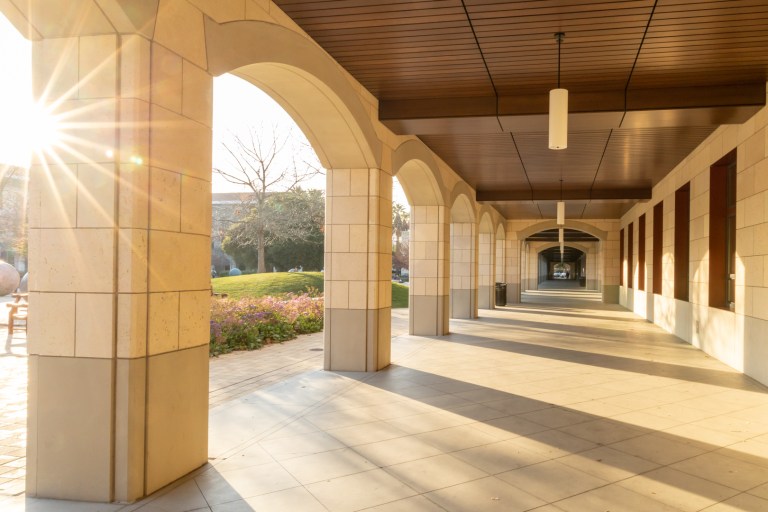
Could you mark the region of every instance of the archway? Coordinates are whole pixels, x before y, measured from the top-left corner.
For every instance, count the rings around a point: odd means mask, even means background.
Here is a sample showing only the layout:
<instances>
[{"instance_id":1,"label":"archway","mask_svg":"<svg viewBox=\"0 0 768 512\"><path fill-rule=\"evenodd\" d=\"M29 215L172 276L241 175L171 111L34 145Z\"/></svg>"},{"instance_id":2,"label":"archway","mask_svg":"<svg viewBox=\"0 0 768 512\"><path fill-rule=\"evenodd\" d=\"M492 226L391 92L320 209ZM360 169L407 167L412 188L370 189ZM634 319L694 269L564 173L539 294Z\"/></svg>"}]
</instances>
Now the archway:
<instances>
[{"instance_id":1,"label":"archway","mask_svg":"<svg viewBox=\"0 0 768 512\"><path fill-rule=\"evenodd\" d=\"M240 21L222 24L206 18L206 39L209 69L214 74L230 72L256 85L266 92L288 112L305 134L327 171L326 205L325 332L325 368L337 370L375 371L389 364L390 352L391 260L391 175L380 169L381 143L376 134L367 108L335 62L308 39L284 27L266 22ZM374 238L369 237L369 229L388 232Z\"/></svg>"},{"instance_id":2,"label":"archway","mask_svg":"<svg viewBox=\"0 0 768 512\"><path fill-rule=\"evenodd\" d=\"M393 169L411 205L411 215L409 277L409 333L417 335L443 335L448 333L449 323L448 274L445 267L448 260L449 236L445 199L438 166L428 149L419 140L409 140L400 145L392 154Z\"/></svg>"},{"instance_id":3,"label":"archway","mask_svg":"<svg viewBox=\"0 0 768 512\"><path fill-rule=\"evenodd\" d=\"M567 221L563 227L564 245L574 247L583 253L579 260L569 263L573 268L565 271L569 277L583 279L583 285L586 289L600 291L603 295L603 302L611 302L611 285L604 282L606 248L608 244L608 233L586 222L574 221ZM540 251L551 248L556 248L559 255L559 231L561 227L553 220L533 224L517 232L521 245L521 279L524 289L537 289L540 283L552 276L553 270L542 259Z\"/></svg>"}]
</instances>

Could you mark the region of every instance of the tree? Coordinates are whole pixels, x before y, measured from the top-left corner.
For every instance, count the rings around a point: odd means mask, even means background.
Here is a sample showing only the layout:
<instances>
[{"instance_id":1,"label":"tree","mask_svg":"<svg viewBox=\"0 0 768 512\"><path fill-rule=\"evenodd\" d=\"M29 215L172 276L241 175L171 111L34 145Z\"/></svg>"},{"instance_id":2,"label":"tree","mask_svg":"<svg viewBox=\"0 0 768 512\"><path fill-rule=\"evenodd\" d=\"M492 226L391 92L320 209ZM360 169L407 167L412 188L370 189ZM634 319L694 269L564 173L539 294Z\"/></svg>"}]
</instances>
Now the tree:
<instances>
[{"instance_id":1,"label":"tree","mask_svg":"<svg viewBox=\"0 0 768 512\"><path fill-rule=\"evenodd\" d=\"M230 228L224 240L223 249L238 262L250 266L256 265L283 270L300 266L310 269L320 270L323 264L323 241L324 211L325 203L322 191L296 188L288 192L276 192L267 197L261 209L252 209L244 220ZM267 241L264 256L257 255L251 241L257 238L256 229L264 229L264 240Z\"/></svg>"},{"instance_id":2,"label":"tree","mask_svg":"<svg viewBox=\"0 0 768 512\"><path fill-rule=\"evenodd\" d=\"M402 243L403 233L409 232L410 216L410 209L399 203L393 203L392 212L392 220L394 244L393 251L393 266L395 269L408 268L409 250L408 244Z\"/></svg>"},{"instance_id":3,"label":"tree","mask_svg":"<svg viewBox=\"0 0 768 512\"><path fill-rule=\"evenodd\" d=\"M270 201L274 213L271 217L270 229L279 229L282 235L272 245L267 248L266 257L266 263L269 268L273 267L281 271L301 267L305 270L319 270L323 268L324 262L324 219L325 201L322 191L318 190L303 191L299 188L294 191L273 196L274 201Z\"/></svg>"},{"instance_id":4,"label":"tree","mask_svg":"<svg viewBox=\"0 0 768 512\"><path fill-rule=\"evenodd\" d=\"M282 136L277 133L276 126L269 131L262 128L251 128L246 136L234 135L230 143L223 143L224 148L229 157L229 162L227 168L214 168L214 172L229 182L251 191L250 204L246 205L250 210L246 218L247 229L231 229L228 235L230 247L237 247L240 252L249 247L257 252L257 272L266 272L266 249L284 235L280 230L269 230L270 215L269 196L279 191L285 192L294 190L302 183L321 173L321 168L315 157L314 162L307 158L299 159L309 153L306 146L297 147L295 138L290 131Z\"/></svg>"},{"instance_id":5,"label":"tree","mask_svg":"<svg viewBox=\"0 0 768 512\"><path fill-rule=\"evenodd\" d=\"M8 259L13 264L17 263L12 260L21 258L22 262L26 259L27 246L25 202L26 194L27 173L26 169L17 167L0 165L0 259Z\"/></svg>"}]
</instances>

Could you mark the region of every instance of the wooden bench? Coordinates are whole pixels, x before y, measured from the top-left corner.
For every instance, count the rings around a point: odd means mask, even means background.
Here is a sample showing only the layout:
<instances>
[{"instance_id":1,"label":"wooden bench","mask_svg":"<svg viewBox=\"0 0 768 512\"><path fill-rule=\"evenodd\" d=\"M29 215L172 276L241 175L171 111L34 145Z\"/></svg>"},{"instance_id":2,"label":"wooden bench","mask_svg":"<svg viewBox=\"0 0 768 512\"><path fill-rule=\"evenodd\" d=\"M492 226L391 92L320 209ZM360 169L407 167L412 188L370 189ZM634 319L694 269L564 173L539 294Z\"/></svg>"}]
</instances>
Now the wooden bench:
<instances>
[{"instance_id":1,"label":"wooden bench","mask_svg":"<svg viewBox=\"0 0 768 512\"><path fill-rule=\"evenodd\" d=\"M24 293L14 293L12 296L14 301L5 305L9 308L8 317L8 331L9 335L12 335L14 331L16 321L23 321L25 331L27 326L28 310L28 304L27 300L28 294Z\"/></svg>"}]
</instances>

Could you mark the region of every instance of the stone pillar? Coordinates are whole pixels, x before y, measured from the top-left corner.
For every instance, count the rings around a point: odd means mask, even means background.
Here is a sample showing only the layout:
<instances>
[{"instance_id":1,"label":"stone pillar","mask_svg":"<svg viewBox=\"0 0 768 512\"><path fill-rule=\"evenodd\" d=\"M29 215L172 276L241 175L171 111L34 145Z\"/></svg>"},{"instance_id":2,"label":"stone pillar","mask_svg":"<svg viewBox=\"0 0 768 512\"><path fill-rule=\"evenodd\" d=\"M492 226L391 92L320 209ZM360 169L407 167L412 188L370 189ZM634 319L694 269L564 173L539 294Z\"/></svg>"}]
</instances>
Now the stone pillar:
<instances>
[{"instance_id":1,"label":"stone pillar","mask_svg":"<svg viewBox=\"0 0 768 512\"><path fill-rule=\"evenodd\" d=\"M409 307L410 319L409 334L427 336L434 335L441 336L449 333L449 275L448 256L450 232L450 226L447 220L449 213L445 206L414 206L411 211L410 272Z\"/></svg>"},{"instance_id":2,"label":"stone pillar","mask_svg":"<svg viewBox=\"0 0 768 512\"><path fill-rule=\"evenodd\" d=\"M476 273L477 269L476 250L476 238L475 233L476 227L474 223L451 223L451 318L471 319L477 317L477 294Z\"/></svg>"},{"instance_id":3,"label":"stone pillar","mask_svg":"<svg viewBox=\"0 0 768 512\"><path fill-rule=\"evenodd\" d=\"M508 231L504 243L505 247L504 256L506 272L507 296L507 304L515 304L520 302L521 296L522 265L521 250L521 245L515 236L511 238L512 233Z\"/></svg>"},{"instance_id":4,"label":"stone pillar","mask_svg":"<svg viewBox=\"0 0 768 512\"><path fill-rule=\"evenodd\" d=\"M211 101L212 79L199 65L141 36L113 34L38 40L32 44L35 96L58 103L55 114L67 116L62 145L34 164L30 179L29 232L30 281L28 457L26 490L29 496L95 501L132 501L166 485L207 462L208 354L210 297Z\"/></svg>"},{"instance_id":5,"label":"stone pillar","mask_svg":"<svg viewBox=\"0 0 768 512\"><path fill-rule=\"evenodd\" d=\"M608 239L600 242L602 257L602 298L604 303L619 303L619 274L621 270L621 263L619 260L620 251L619 250L620 238L618 230L607 232Z\"/></svg>"},{"instance_id":6,"label":"stone pillar","mask_svg":"<svg viewBox=\"0 0 768 512\"><path fill-rule=\"evenodd\" d=\"M478 308L485 309L493 309L494 303L493 296L494 290L493 286L494 270L493 235L490 233L480 233L478 239Z\"/></svg>"},{"instance_id":7,"label":"stone pillar","mask_svg":"<svg viewBox=\"0 0 768 512\"><path fill-rule=\"evenodd\" d=\"M325 369L337 371L376 371L390 365L391 339L391 298L392 202L391 198L392 176L379 169L332 169L327 171L325 243Z\"/></svg>"},{"instance_id":8,"label":"stone pillar","mask_svg":"<svg viewBox=\"0 0 768 512\"><path fill-rule=\"evenodd\" d=\"M592 290L599 291L597 269L597 252L596 247L597 243L592 242L589 246L589 248L586 254L586 273L587 277L586 286L588 290Z\"/></svg>"}]
</instances>

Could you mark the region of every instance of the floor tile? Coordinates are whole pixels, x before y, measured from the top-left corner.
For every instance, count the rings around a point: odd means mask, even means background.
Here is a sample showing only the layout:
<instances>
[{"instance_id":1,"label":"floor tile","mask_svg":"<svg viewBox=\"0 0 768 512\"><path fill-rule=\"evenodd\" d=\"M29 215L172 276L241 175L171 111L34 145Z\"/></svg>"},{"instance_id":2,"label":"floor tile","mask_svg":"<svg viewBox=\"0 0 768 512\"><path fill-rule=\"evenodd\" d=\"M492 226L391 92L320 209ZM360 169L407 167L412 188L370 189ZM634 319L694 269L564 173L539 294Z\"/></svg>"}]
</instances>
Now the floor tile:
<instances>
[{"instance_id":1,"label":"floor tile","mask_svg":"<svg viewBox=\"0 0 768 512\"><path fill-rule=\"evenodd\" d=\"M600 447L577 454L556 459L562 463L580 470L601 479L611 482L622 480L651 470L659 466L655 463L606 447Z\"/></svg>"},{"instance_id":2,"label":"floor tile","mask_svg":"<svg viewBox=\"0 0 768 512\"><path fill-rule=\"evenodd\" d=\"M752 464L743 460L727 456L722 453L710 452L674 464L670 467L701 478L743 491L768 483L768 468Z\"/></svg>"},{"instance_id":3,"label":"floor tile","mask_svg":"<svg viewBox=\"0 0 768 512\"><path fill-rule=\"evenodd\" d=\"M694 512L734 496L739 493L737 490L669 468L660 468L638 476L632 477L617 484L639 494L647 496L652 495L653 499L684 511Z\"/></svg>"},{"instance_id":4,"label":"floor tile","mask_svg":"<svg viewBox=\"0 0 768 512\"><path fill-rule=\"evenodd\" d=\"M547 461L497 475L497 477L547 502L553 502L600 487L605 486L608 482L556 461Z\"/></svg>"},{"instance_id":5,"label":"floor tile","mask_svg":"<svg viewBox=\"0 0 768 512\"><path fill-rule=\"evenodd\" d=\"M303 484L307 484L371 470L378 467L351 449L345 448L285 460L280 463L294 478Z\"/></svg>"},{"instance_id":6,"label":"floor tile","mask_svg":"<svg viewBox=\"0 0 768 512\"><path fill-rule=\"evenodd\" d=\"M611 444L610 448L662 465L666 465L699 455L706 450L700 443L691 443L677 437L660 433L652 433Z\"/></svg>"},{"instance_id":7,"label":"floor tile","mask_svg":"<svg viewBox=\"0 0 768 512\"><path fill-rule=\"evenodd\" d=\"M481 470L449 455L439 455L431 457L386 467L387 472L410 487L421 493L427 492L486 477L489 475Z\"/></svg>"},{"instance_id":8,"label":"floor tile","mask_svg":"<svg viewBox=\"0 0 768 512\"><path fill-rule=\"evenodd\" d=\"M360 510L395 501L418 494L416 491L396 479L383 470L379 469L333 479L308 485L307 490L331 512L343 512Z\"/></svg>"},{"instance_id":9,"label":"floor tile","mask_svg":"<svg viewBox=\"0 0 768 512\"><path fill-rule=\"evenodd\" d=\"M212 512L243 512L266 511L327 512L327 509L310 493L305 488L297 487L267 494L247 499L212 506Z\"/></svg>"},{"instance_id":10,"label":"floor tile","mask_svg":"<svg viewBox=\"0 0 768 512\"><path fill-rule=\"evenodd\" d=\"M740 494L724 501L703 509L703 512L763 512L768 510L768 500L764 499L748 494Z\"/></svg>"},{"instance_id":11,"label":"floor tile","mask_svg":"<svg viewBox=\"0 0 768 512\"><path fill-rule=\"evenodd\" d=\"M543 501L495 477L489 477L450 487L429 493L425 496L450 512L469 512L502 511L507 512L529 510L545 504Z\"/></svg>"},{"instance_id":12,"label":"floor tile","mask_svg":"<svg viewBox=\"0 0 768 512\"><path fill-rule=\"evenodd\" d=\"M355 448L356 452L378 466L383 467L419 459L441 454L440 450L414 436L401 437L364 445L360 445Z\"/></svg>"},{"instance_id":13,"label":"floor tile","mask_svg":"<svg viewBox=\"0 0 768 512\"><path fill-rule=\"evenodd\" d=\"M263 440L259 443L262 448L273 457L278 460L282 460L342 448L344 447L337 439L323 432L312 432L307 434Z\"/></svg>"},{"instance_id":14,"label":"floor tile","mask_svg":"<svg viewBox=\"0 0 768 512\"><path fill-rule=\"evenodd\" d=\"M682 510L614 484L587 492L556 502L556 506L566 512L595 512L599 511L634 512L680 512Z\"/></svg>"},{"instance_id":15,"label":"floor tile","mask_svg":"<svg viewBox=\"0 0 768 512\"><path fill-rule=\"evenodd\" d=\"M281 490L299 486L299 482L277 463L271 463L247 468L228 471L220 473L214 470L210 470L194 479L208 504L213 505L244 499Z\"/></svg>"}]
</instances>

